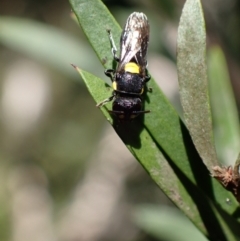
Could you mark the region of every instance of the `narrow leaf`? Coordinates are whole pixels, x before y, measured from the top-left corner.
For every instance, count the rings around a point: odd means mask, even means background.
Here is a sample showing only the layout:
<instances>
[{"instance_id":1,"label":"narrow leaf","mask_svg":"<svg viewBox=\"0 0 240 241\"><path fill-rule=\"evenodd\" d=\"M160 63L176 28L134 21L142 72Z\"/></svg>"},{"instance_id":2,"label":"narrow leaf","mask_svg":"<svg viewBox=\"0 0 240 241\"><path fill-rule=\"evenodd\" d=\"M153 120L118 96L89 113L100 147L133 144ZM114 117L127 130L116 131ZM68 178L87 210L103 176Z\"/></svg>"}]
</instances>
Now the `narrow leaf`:
<instances>
[{"instance_id":1,"label":"narrow leaf","mask_svg":"<svg viewBox=\"0 0 240 241\"><path fill-rule=\"evenodd\" d=\"M218 156L221 162L227 165L233 165L234 161L237 157L240 150L240 134L238 113L236 104L227 67L226 61L223 53L220 47L216 46L211 48L208 55L208 65L209 81L210 97L212 109L212 114L214 126L214 131L215 143Z\"/></svg>"},{"instance_id":2,"label":"narrow leaf","mask_svg":"<svg viewBox=\"0 0 240 241\"><path fill-rule=\"evenodd\" d=\"M88 70L95 66L95 67L92 71L97 74L101 69L100 65L91 48L85 43L81 42L69 34L52 26L28 19L17 18L13 17L0 17L0 43L11 49L19 52L53 67L65 74L76 77L69 63L74 63L79 65ZM86 56L83 58L80 56Z\"/></svg>"},{"instance_id":3,"label":"narrow leaf","mask_svg":"<svg viewBox=\"0 0 240 241\"><path fill-rule=\"evenodd\" d=\"M179 81L181 102L183 107L185 121L197 150L203 161L211 172L212 166L218 165L217 158L213 140L213 135L211 115L209 103L207 75L206 58L206 40L205 25L200 0L187 0L184 6L178 30L177 49L178 54L177 59Z\"/></svg>"},{"instance_id":4,"label":"narrow leaf","mask_svg":"<svg viewBox=\"0 0 240 241\"><path fill-rule=\"evenodd\" d=\"M104 4L100 1L96 0L87 0L89 1L81 0L70 0L70 2L81 27L96 53L98 57L106 69L107 68L112 68L112 63L113 59L111 51L111 47L108 35L106 30L111 30L113 37L119 50L119 37L121 33L121 28L111 14Z\"/></svg>"}]
</instances>

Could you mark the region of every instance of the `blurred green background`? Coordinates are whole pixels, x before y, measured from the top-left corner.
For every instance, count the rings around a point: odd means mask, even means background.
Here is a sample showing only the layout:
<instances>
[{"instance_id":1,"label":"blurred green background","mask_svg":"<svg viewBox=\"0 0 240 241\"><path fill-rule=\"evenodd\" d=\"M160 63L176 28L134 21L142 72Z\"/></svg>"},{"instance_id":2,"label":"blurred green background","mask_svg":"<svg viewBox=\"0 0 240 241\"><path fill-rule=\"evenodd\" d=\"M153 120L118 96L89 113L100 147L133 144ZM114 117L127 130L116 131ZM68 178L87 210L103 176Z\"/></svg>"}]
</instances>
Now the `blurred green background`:
<instances>
[{"instance_id":1,"label":"blurred green background","mask_svg":"<svg viewBox=\"0 0 240 241\"><path fill-rule=\"evenodd\" d=\"M191 240L193 234L197 240L205 240L192 225L178 212L161 192L151 181L139 164L134 160L103 117L88 93L79 76L70 64L72 63L108 81L103 72L104 70L79 27L71 16L71 9L68 1L60 0L33 0L0 1L0 149L0 240L26 241L39 240L67 240L71 241L110 240L180 240ZM109 0L104 2L122 26L128 15L134 11L142 11L148 16L151 27L150 43L148 58L149 70L178 111L181 113L178 92L177 74L175 65L177 28L184 0L155 0L143 1ZM236 0L202 0L205 15L208 38L208 47L219 44L225 53L235 96L239 107L240 99L239 90L240 62L240 3ZM183 225L177 236L172 230L181 224ZM155 220L158 213L159 221ZM184 236L188 232L188 239Z\"/></svg>"}]
</instances>

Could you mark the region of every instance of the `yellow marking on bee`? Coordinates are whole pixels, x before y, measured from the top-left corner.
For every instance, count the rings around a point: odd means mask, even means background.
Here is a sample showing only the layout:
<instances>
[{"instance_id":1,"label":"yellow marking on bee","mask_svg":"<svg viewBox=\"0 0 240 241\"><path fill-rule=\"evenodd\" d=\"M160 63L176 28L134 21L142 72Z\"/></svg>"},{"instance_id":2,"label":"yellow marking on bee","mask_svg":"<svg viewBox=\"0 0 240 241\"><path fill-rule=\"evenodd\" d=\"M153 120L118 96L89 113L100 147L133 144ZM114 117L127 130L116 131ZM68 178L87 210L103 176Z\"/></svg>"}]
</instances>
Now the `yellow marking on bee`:
<instances>
[{"instance_id":1,"label":"yellow marking on bee","mask_svg":"<svg viewBox=\"0 0 240 241\"><path fill-rule=\"evenodd\" d=\"M113 81L112 86L114 90L117 90L117 82L115 81Z\"/></svg>"},{"instance_id":2,"label":"yellow marking on bee","mask_svg":"<svg viewBox=\"0 0 240 241\"><path fill-rule=\"evenodd\" d=\"M140 68L137 64L133 62L130 62L126 64L124 68L124 69L126 72L139 74L140 72Z\"/></svg>"}]
</instances>

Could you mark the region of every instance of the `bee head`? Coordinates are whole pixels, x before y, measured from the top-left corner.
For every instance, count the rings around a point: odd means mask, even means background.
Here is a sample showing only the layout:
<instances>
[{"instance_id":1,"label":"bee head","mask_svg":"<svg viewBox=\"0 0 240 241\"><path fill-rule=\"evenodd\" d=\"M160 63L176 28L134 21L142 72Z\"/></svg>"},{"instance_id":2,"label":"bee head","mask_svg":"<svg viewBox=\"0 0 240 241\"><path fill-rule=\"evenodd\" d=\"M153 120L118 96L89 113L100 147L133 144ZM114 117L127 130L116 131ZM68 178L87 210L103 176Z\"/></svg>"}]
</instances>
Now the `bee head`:
<instances>
[{"instance_id":1,"label":"bee head","mask_svg":"<svg viewBox=\"0 0 240 241\"><path fill-rule=\"evenodd\" d=\"M142 101L140 98L136 97L117 97L114 101L112 106L112 110L110 111L109 112L113 114L121 121L128 121L132 120L140 114L143 113L145 113L145 111L142 111Z\"/></svg>"}]
</instances>

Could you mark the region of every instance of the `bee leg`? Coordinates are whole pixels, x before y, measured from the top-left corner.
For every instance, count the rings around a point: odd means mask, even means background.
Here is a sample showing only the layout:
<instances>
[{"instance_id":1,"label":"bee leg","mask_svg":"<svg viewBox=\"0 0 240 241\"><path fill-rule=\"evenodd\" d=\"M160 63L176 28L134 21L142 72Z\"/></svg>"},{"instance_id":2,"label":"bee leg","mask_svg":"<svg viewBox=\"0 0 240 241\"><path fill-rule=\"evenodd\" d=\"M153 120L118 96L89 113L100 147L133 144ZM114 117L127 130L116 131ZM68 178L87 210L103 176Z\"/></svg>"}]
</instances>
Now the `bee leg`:
<instances>
[{"instance_id":1,"label":"bee leg","mask_svg":"<svg viewBox=\"0 0 240 241\"><path fill-rule=\"evenodd\" d=\"M111 69L106 69L104 72L106 76L108 76L111 80L113 83L113 75L115 72L115 70Z\"/></svg>"},{"instance_id":2,"label":"bee leg","mask_svg":"<svg viewBox=\"0 0 240 241\"><path fill-rule=\"evenodd\" d=\"M147 87L147 91L151 93L152 93L152 88L151 87Z\"/></svg>"},{"instance_id":3,"label":"bee leg","mask_svg":"<svg viewBox=\"0 0 240 241\"><path fill-rule=\"evenodd\" d=\"M117 50L114 40L112 36L111 30L107 30L107 31L109 35L110 42L112 47L112 53L114 57L115 61L119 62L119 58L116 56Z\"/></svg>"},{"instance_id":4,"label":"bee leg","mask_svg":"<svg viewBox=\"0 0 240 241\"><path fill-rule=\"evenodd\" d=\"M104 105L108 102L112 101L115 96L116 95L113 95L108 98L97 104L96 107L100 107Z\"/></svg>"},{"instance_id":5,"label":"bee leg","mask_svg":"<svg viewBox=\"0 0 240 241\"><path fill-rule=\"evenodd\" d=\"M146 68L146 75L144 81L145 83L149 81L151 78L152 77L148 74L148 70Z\"/></svg>"},{"instance_id":6,"label":"bee leg","mask_svg":"<svg viewBox=\"0 0 240 241\"><path fill-rule=\"evenodd\" d=\"M143 81L145 85L151 78L150 74L149 76L147 69L146 71L146 75L144 81ZM152 88L151 87L147 87L146 85L146 89L148 92L152 92Z\"/></svg>"}]
</instances>

